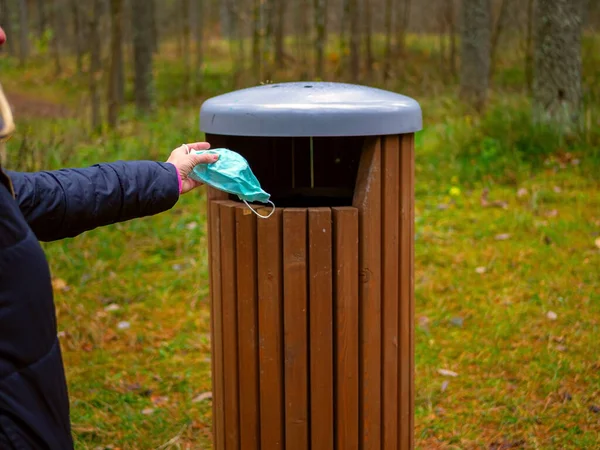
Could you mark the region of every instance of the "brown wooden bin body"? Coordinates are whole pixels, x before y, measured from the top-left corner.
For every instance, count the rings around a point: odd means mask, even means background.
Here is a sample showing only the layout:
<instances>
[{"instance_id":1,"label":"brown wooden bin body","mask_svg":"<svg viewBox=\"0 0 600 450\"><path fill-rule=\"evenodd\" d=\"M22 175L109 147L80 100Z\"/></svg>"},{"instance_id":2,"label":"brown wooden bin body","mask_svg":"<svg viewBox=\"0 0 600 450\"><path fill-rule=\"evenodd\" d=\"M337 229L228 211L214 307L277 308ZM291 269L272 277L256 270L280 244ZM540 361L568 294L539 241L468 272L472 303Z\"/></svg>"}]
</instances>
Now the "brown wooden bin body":
<instances>
[{"instance_id":1,"label":"brown wooden bin body","mask_svg":"<svg viewBox=\"0 0 600 450\"><path fill-rule=\"evenodd\" d=\"M230 200L227 194L208 188L212 338L214 448L218 450L347 450L401 450L413 448L414 410L414 244L414 134L364 137L350 206L278 208L270 219L260 220L242 203ZM222 143L217 135L207 138L214 148Z\"/></svg>"}]
</instances>

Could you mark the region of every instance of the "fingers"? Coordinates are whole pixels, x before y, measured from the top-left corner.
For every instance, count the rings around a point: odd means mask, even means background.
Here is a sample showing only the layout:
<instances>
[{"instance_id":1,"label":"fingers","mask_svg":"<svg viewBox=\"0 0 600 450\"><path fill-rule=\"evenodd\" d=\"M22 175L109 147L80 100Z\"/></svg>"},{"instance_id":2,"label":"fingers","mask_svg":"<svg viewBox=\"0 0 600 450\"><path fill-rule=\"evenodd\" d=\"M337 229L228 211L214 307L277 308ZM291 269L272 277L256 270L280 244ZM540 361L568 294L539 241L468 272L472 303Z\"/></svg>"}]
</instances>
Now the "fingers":
<instances>
[{"instance_id":1,"label":"fingers","mask_svg":"<svg viewBox=\"0 0 600 450\"><path fill-rule=\"evenodd\" d=\"M210 144L206 142L198 142L194 143L188 143L187 145L190 150L206 150L210 149Z\"/></svg>"},{"instance_id":2,"label":"fingers","mask_svg":"<svg viewBox=\"0 0 600 450\"><path fill-rule=\"evenodd\" d=\"M219 156L218 154L210 153L206 153L202 154L198 154L190 155L193 162L194 166L198 164L208 164L216 162L218 160Z\"/></svg>"},{"instance_id":3,"label":"fingers","mask_svg":"<svg viewBox=\"0 0 600 450\"><path fill-rule=\"evenodd\" d=\"M188 154L192 151L197 150L206 150L210 149L210 144L206 142L195 142L197 143L184 144L177 148L171 153L178 155L184 155Z\"/></svg>"}]
</instances>

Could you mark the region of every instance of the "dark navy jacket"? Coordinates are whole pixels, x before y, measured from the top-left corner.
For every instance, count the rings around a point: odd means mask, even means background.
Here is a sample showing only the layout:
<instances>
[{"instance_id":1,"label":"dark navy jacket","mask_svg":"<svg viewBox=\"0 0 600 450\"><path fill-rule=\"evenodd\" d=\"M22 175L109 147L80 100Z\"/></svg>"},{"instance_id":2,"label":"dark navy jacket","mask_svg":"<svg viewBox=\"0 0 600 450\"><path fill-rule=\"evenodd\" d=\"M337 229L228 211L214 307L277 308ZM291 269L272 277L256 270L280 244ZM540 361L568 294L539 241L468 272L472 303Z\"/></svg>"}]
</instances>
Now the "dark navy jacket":
<instances>
[{"instance_id":1,"label":"dark navy jacket","mask_svg":"<svg viewBox=\"0 0 600 450\"><path fill-rule=\"evenodd\" d=\"M0 449L28 449L68 450L73 448L70 426L68 397L57 331L50 273L46 259L38 240L51 241L74 236L100 226L158 213L170 209L179 198L178 180L175 167L171 164L141 161L97 165L89 168L33 173L0 172Z\"/></svg>"}]
</instances>

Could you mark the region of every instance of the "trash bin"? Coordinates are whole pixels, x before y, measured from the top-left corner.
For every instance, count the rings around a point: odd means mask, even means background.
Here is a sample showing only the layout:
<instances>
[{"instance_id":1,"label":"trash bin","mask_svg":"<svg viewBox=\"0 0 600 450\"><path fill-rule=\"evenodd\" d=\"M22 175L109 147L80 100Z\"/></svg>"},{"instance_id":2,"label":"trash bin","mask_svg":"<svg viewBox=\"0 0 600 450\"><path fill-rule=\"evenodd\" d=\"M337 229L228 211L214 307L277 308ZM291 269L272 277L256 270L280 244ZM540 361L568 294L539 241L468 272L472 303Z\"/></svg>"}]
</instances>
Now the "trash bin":
<instances>
[{"instance_id":1,"label":"trash bin","mask_svg":"<svg viewBox=\"0 0 600 450\"><path fill-rule=\"evenodd\" d=\"M207 100L200 110L200 124L213 148L226 147L242 154L277 207L270 219L258 219L244 204L222 192L208 188L208 219L211 297L214 445L217 450L255 450L408 449L413 447L414 297L413 291L414 133L422 128L421 108L415 100L395 93L362 86L337 83L311 82L271 84L237 91Z\"/></svg>"}]
</instances>

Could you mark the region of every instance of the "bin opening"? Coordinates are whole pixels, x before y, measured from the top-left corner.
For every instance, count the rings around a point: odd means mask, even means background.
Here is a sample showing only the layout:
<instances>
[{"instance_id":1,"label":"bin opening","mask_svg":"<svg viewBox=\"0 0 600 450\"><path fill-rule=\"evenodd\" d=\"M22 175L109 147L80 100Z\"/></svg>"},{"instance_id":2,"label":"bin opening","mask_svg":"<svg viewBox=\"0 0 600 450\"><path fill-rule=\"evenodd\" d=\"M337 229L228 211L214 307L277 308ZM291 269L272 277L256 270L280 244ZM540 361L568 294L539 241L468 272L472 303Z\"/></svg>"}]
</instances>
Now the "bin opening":
<instances>
[{"instance_id":1,"label":"bin opening","mask_svg":"<svg viewBox=\"0 0 600 450\"><path fill-rule=\"evenodd\" d=\"M237 152L245 157L264 190L271 194L271 200L279 207L351 206L354 192L359 163L365 137L297 137L293 138L283 137L258 137L207 135L207 140L213 148L224 147Z\"/></svg>"}]
</instances>

